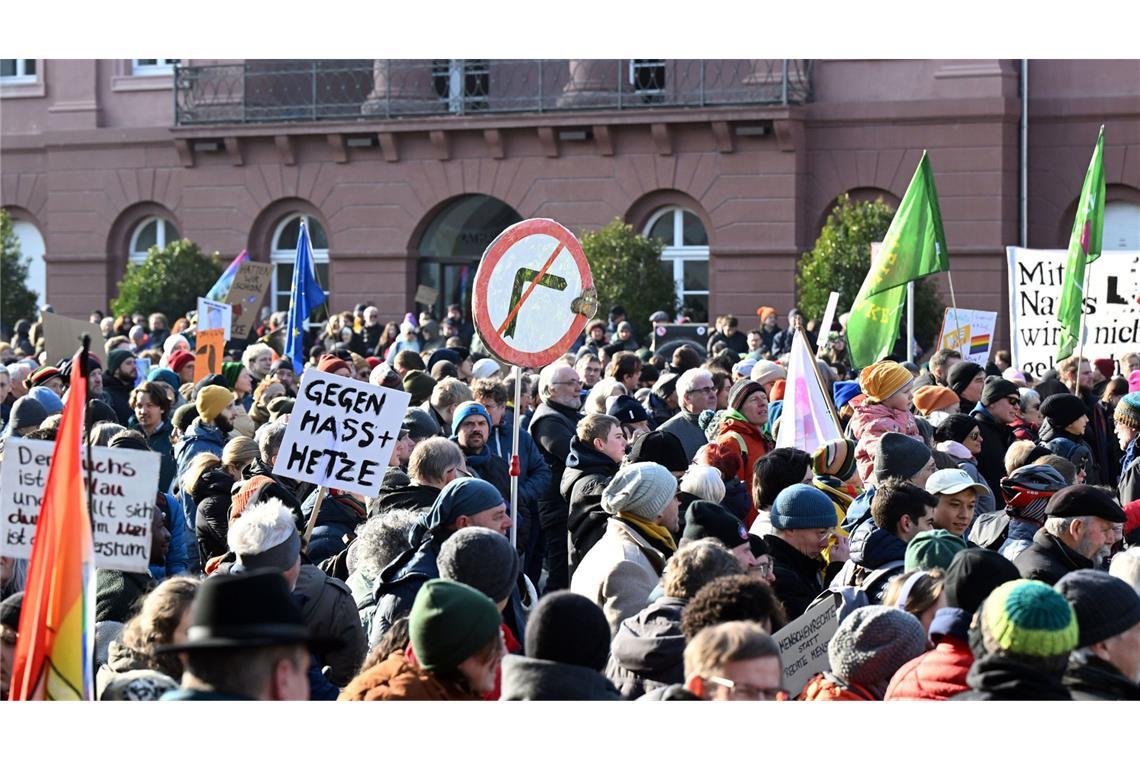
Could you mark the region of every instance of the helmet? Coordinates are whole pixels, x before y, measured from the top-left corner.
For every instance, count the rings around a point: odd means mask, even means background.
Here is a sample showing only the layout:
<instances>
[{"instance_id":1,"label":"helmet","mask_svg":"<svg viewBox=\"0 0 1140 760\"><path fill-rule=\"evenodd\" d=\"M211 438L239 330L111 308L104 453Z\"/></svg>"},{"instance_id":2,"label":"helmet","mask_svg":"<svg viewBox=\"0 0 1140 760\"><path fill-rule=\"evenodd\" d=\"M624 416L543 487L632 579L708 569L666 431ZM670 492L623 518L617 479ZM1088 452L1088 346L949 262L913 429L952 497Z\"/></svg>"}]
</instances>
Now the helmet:
<instances>
[{"instance_id":1,"label":"helmet","mask_svg":"<svg viewBox=\"0 0 1140 760\"><path fill-rule=\"evenodd\" d=\"M1056 469L1047 465L1030 464L1016 469L1008 476L1001 479L1000 488L1005 499L1007 511L1010 515L1031 520L1039 523L1043 522L1045 508L1049 500L1054 493L1070 485Z\"/></svg>"}]
</instances>

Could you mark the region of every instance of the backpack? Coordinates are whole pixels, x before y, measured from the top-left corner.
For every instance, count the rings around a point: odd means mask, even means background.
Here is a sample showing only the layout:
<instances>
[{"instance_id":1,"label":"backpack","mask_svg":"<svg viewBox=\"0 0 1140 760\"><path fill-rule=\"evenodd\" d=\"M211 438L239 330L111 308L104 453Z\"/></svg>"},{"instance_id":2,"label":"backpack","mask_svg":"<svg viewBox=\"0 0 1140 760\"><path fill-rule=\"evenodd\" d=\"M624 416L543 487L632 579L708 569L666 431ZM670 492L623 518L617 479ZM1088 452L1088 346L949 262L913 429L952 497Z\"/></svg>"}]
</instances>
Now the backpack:
<instances>
[{"instance_id":1,"label":"backpack","mask_svg":"<svg viewBox=\"0 0 1140 760\"><path fill-rule=\"evenodd\" d=\"M1010 522L1010 518L1004 510L998 510L978 516L969 531L970 541L987 550L998 551L1007 539Z\"/></svg>"},{"instance_id":2,"label":"backpack","mask_svg":"<svg viewBox=\"0 0 1140 760\"><path fill-rule=\"evenodd\" d=\"M888 562L874 570L870 570L849 560L844 565L840 572L829 586L829 591L839 591L845 587L852 587L864 591L873 603L880 603L882 586L892 577L897 574L905 568L905 559L899 559Z\"/></svg>"}]
</instances>

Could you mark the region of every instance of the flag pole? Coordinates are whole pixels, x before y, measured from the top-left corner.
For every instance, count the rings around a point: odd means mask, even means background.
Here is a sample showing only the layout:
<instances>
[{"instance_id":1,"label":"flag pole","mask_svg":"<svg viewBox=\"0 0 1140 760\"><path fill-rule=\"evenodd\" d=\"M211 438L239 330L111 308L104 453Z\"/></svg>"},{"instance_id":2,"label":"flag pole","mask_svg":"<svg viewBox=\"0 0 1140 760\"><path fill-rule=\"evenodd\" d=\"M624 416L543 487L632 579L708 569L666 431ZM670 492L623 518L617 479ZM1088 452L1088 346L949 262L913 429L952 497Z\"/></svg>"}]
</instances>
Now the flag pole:
<instances>
[{"instance_id":1,"label":"flag pole","mask_svg":"<svg viewBox=\"0 0 1140 760\"><path fill-rule=\"evenodd\" d=\"M1084 270L1084 276L1081 291L1080 316L1077 340L1077 359L1072 386L1072 394L1079 396L1080 365L1084 359L1083 355L1086 325L1086 311L1084 307L1084 295L1086 291L1091 267L1091 263L1086 263Z\"/></svg>"},{"instance_id":2,"label":"flag pole","mask_svg":"<svg viewBox=\"0 0 1140 760\"><path fill-rule=\"evenodd\" d=\"M947 268L946 272L948 277L949 289L954 317L956 334L959 336L959 341L961 338L961 329L959 321L958 309L956 304L956 300L951 271Z\"/></svg>"},{"instance_id":3,"label":"flag pole","mask_svg":"<svg viewBox=\"0 0 1140 760\"><path fill-rule=\"evenodd\" d=\"M81 336L82 346L80 353L80 371L85 380L85 392L83 401L84 409L84 441L87 469L84 477L88 511L87 511L93 537L95 534L95 525L93 515L93 500L92 495L93 479L91 474L94 470L90 429L90 420L91 410L88 402L89 388L89 354L91 339L89 334L85 332ZM97 693L95 668L91 667L91 683L90 700L95 701Z\"/></svg>"},{"instance_id":4,"label":"flag pole","mask_svg":"<svg viewBox=\"0 0 1140 760\"><path fill-rule=\"evenodd\" d=\"M515 370L514 395L514 413L512 421L512 449L509 468L511 480L510 488L511 498L511 518L512 522L510 536L511 543L517 551L518 545L517 535L518 529L518 491L521 472L519 455L521 422L521 391L523 368L516 365Z\"/></svg>"},{"instance_id":5,"label":"flag pole","mask_svg":"<svg viewBox=\"0 0 1140 760\"><path fill-rule=\"evenodd\" d=\"M914 362L914 315L915 285L913 279L907 283L907 308L906 312L907 326L907 337L906 360Z\"/></svg>"}]
</instances>

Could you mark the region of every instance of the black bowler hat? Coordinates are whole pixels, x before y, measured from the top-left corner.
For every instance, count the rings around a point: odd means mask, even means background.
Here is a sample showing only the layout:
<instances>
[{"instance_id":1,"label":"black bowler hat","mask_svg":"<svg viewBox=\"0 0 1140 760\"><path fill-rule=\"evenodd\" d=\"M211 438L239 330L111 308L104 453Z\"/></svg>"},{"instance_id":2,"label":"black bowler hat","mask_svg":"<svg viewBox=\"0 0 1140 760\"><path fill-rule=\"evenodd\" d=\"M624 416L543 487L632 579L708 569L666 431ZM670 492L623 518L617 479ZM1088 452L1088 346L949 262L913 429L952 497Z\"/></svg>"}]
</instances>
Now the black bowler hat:
<instances>
[{"instance_id":1,"label":"black bowler hat","mask_svg":"<svg viewBox=\"0 0 1140 760\"><path fill-rule=\"evenodd\" d=\"M333 648L338 642L334 639L311 636L298 604L294 601L284 577L278 572L270 570L257 570L234 575L214 575L201 584L192 608L191 619L186 642L155 647L158 653L221 649L265 647L303 643L316 652Z\"/></svg>"}]
</instances>

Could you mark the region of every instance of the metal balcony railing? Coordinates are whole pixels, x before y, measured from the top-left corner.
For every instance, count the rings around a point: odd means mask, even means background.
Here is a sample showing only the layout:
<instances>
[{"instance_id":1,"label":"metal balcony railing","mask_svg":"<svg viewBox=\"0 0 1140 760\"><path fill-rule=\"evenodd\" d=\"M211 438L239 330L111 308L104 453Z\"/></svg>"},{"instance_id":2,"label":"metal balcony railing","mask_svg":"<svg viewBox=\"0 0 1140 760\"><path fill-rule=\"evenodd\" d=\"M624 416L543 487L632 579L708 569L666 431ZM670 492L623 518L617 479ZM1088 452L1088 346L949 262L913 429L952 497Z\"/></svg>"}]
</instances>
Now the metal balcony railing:
<instances>
[{"instance_id":1,"label":"metal balcony railing","mask_svg":"<svg viewBox=\"0 0 1140 760\"><path fill-rule=\"evenodd\" d=\"M612 110L806 103L812 96L812 61L799 59L685 60L646 59L638 60L469 60L442 59L436 60L324 60L248 61L238 64L175 67L175 123L179 126L222 124L369 120L414 117L608 109Z\"/></svg>"}]
</instances>

